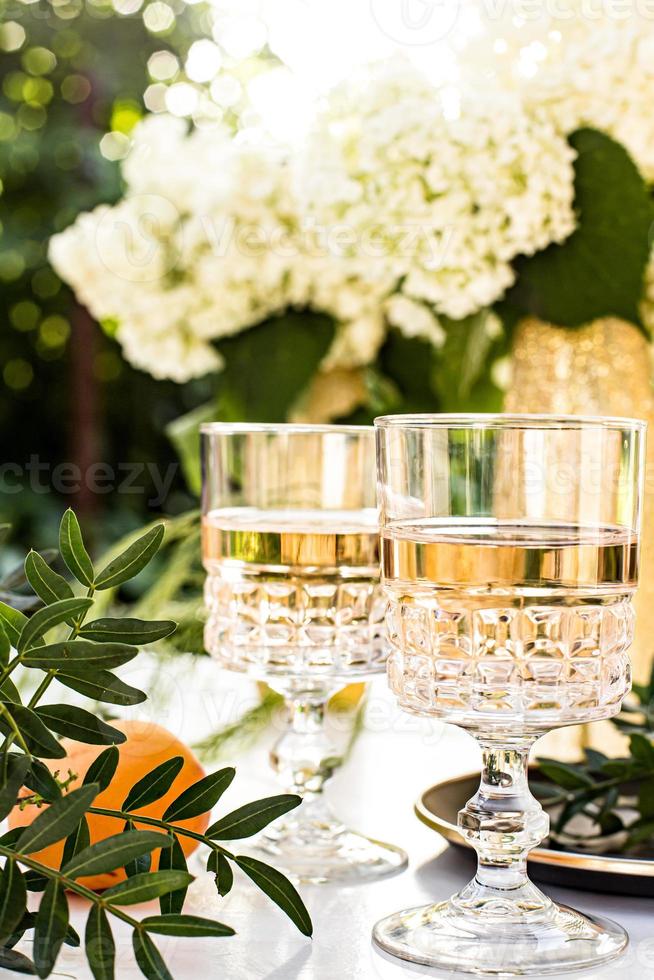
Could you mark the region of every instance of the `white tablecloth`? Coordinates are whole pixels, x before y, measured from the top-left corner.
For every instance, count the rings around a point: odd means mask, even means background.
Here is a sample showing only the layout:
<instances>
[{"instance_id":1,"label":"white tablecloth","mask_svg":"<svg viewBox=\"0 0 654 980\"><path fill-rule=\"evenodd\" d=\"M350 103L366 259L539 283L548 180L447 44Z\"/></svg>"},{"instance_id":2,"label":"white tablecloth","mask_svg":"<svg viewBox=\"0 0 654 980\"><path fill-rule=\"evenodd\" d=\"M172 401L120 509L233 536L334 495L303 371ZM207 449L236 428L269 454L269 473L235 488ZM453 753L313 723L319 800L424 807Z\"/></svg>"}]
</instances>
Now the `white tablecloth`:
<instances>
[{"instance_id":1,"label":"white tablecloth","mask_svg":"<svg viewBox=\"0 0 654 980\"><path fill-rule=\"evenodd\" d=\"M479 756L474 740L452 727L398 713L381 679L375 682L369 718L346 766L330 784L329 795L340 816L351 826L375 838L401 845L409 853L410 868L400 875L369 884L345 888L325 885L300 888L314 920L314 940L305 939L276 907L239 873L233 892L222 901L221 919L238 930L235 938L187 940L156 937L175 980L383 980L408 980L415 977L452 977L383 956L372 945L370 935L375 920L398 909L444 899L471 877L473 865L415 818L412 805L420 792L435 781L478 768ZM632 941L627 955L602 970L575 975L597 980L654 980L654 900L549 889L554 898L588 911L613 917L628 929ZM161 721L191 741L193 734L229 716L252 691L246 679L229 677L211 692L200 683L173 684L179 694ZM221 809L276 792L266 760L265 740L236 761L238 775ZM117 978L127 980L141 976L132 958L130 935L117 924L114 929L118 946ZM92 978L81 952L64 947L56 972L83 980ZM82 930L84 906L73 901L73 923ZM157 912L154 906L143 909L143 915ZM246 840L238 848L247 854Z\"/></svg>"}]
</instances>

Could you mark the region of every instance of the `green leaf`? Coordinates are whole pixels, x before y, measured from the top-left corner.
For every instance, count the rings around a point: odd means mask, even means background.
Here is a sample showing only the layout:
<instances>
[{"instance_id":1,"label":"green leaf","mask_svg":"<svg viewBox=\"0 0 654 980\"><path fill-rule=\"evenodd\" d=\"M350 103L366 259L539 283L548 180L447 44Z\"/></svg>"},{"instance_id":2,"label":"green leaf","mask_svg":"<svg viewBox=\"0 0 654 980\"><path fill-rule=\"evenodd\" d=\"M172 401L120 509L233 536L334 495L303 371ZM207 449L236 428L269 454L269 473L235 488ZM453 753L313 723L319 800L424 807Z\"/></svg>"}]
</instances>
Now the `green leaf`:
<instances>
[{"instance_id":1,"label":"green leaf","mask_svg":"<svg viewBox=\"0 0 654 980\"><path fill-rule=\"evenodd\" d=\"M286 420L289 410L313 377L332 343L335 333L335 324L332 318L322 314L305 312L288 312L219 342L216 346L225 361L225 368L218 377L220 405L222 416L229 420L272 422L282 422ZM262 370L252 372L252 364L262 365Z\"/></svg>"},{"instance_id":2,"label":"green leaf","mask_svg":"<svg viewBox=\"0 0 654 980\"><path fill-rule=\"evenodd\" d=\"M52 731L86 744L114 745L121 744L126 741L126 737L123 733L107 724L87 710L72 705L60 704L49 704L35 709L38 715Z\"/></svg>"},{"instance_id":3,"label":"green leaf","mask_svg":"<svg viewBox=\"0 0 654 980\"><path fill-rule=\"evenodd\" d=\"M177 625L172 621L147 621L131 618L118 619L107 618L93 621L84 625L79 633L81 637L99 642L128 642L132 644L141 646L153 643L173 633Z\"/></svg>"},{"instance_id":4,"label":"green leaf","mask_svg":"<svg viewBox=\"0 0 654 980\"><path fill-rule=\"evenodd\" d=\"M36 713L23 705L5 701L1 703L6 711L11 715L30 751L41 758L63 758L66 754L65 750L53 736ZM11 734L14 730L3 713L0 717L0 730L6 734Z\"/></svg>"},{"instance_id":5,"label":"green leaf","mask_svg":"<svg viewBox=\"0 0 654 980\"><path fill-rule=\"evenodd\" d=\"M626 150L604 133L591 129L582 129L572 134L569 141L578 154L575 164L575 207L579 215L577 230L561 245L553 245L531 257L519 260L516 265L518 275L517 284L509 294L510 303L547 321L564 326L579 326L600 317L614 315L639 324L638 308L642 292L644 274L650 251L649 237L653 216L648 187Z\"/></svg>"},{"instance_id":6,"label":"green leaf","mask_svg":"<svg viewBox=\"0 0 654 980\"><path fill-rule=\"evenodd\" d=\"M27 956L15 950L0 947L0 968L22 974L36 975L36 971L33 963Z\"/></svg>"},{"instance_id":7,"label":"green leaf","mask_svg":"<svg viewBox=\"0 0 654 980\"><path fill-rule=\"evenodd\" d=\"M82 614L93 605L93 600L88 598L67 598L69 599L58 600L34 613L23 629L17 647L18 652L21 653L34 646L36 642L42 641L43 637L50 629Z\"/></svg>"},{"instance_id":8,"label":"green leaf","mask_svg":"<svg viewBox=\"0 0 654 980\"><path fill-rule=\"evenodd\" d=\"M181 464L184 477L190 490L194 495L199 496L201 491L200 453L200 427L202 423L215 421L217 417L217 407L215 399L177 418L167 426L166 433L174 447Z\"/></svg>"},{"instance_id":9,"label":"green leaf","mask_svg":"<svg viewBox=\"0 0 654 980\"><path fill-rule=\"evenodd\" d=\"M38 976L42 978L49 976L53 969L68 929L69 917L68 906L63 886L58 880L50 880L42 897L36 919L33 949L34 960Z\"/></svg>"},{"instance_id":10,"label":"green leaf","mask_svg":"<svg viewBox=\"0 0 654 980\"><path fill-rule=\"evenodd\" d=\"M9 660L11 649L11 644L1 621L0 623L0 666L6 666Z\"/></svg>"},{"instance_id":11,"label":"green leaf","mask_svg":"<svg viewBox=\"0 0 654 980\"><path fill-rule=\"evenodd\" d=\"M38 759L33 759L30 768L25 778L25 785L34 792L39 794L46 802L51 803L63 796L61 790L55 778L46 765Z\"/></svg>"},{"instance_id":12,"label":"green leaf","mask_svg":"<svg viewBox=\"0 0 654 980\"><path fill-rule=\"evenodd\" d=\"M629 746L632 755L636 760L649 768L654 768L654 745L647 736L638 733L630 735Z\"/></svg>"},{"instance_id":13,"label":"green leaf","mask_svg":"<svg viewBox=\"0 0 654 980\"><path fill-rule=\"evenodd\" d=\"M160 523L140 537L119 556L112 560L98 575L95 585L98 590L114 588L133 578L147 565L158 550L164 537L164 526Z\"/></svg>"},{"instance_id":14,"label":"green leaf","mask_svg":"<svg viewBox=\"0 0 654 980\"><path fill-rule=\"evenodd\" d=\"M585 788L592 788L594 785L593 780L574 765L562 763L551 759L539 759L539 768L541 773L561 786L566 789L573 790Z\"/></svg>"},{"instance_id":15,"label":"green leaf","mask_svg":"<svg viewBox=\"0 0 654 980\"><path fill-rule=\"evenodd\" d=\"M145 806L161 798L168 792L185 763L182 757L177 756L166 761L147 774L131 788L121 808L125 811L132 811Z\"/></svg>"},{"instance_id":16,"label":"green leaf","mask_svg":"<svg viewBox=\"0 0 654 980\"><path fill-rule=\"evenodd\" d=\"M20 921L12 933L3 943L4 947L9 948L15 947L27 931L33 929L36 921L36 913L29 911L25 911Z\"/></svg>"},{"instance_id":17,"label":"green leaf","mask_svg":"<svg viewBox=\"0 0 654 980\"><path fill-rule=\"evenodd\" d=\"M69 946L73 948L80 948L81 942L79 935L72 925L69 923L66 935L64 939L64 943Z\"/></svg>"},{"instance_id":18,"label":"green leaf","mask_svg":"<svg viewBox=\"0 0 654 980\"><path fill-rule=\"evenodd\" d=\"M136 961L143 975L150 980L173 980L159 952L147 933L140 930L133 930L132 939Z\"/></svg>"},{"instance_id":19,"label":"green leaf","mask_svg":"<svg viewBox=\"0 0 654 980\"><path fill-rule=\"evenodd\" d=\"M21 703L20 693L10 678L8 676L0 685L0 700L8 700L17 704Z\"/></svg>"},{"instance_id":20,"label":"green leaf","mask_svg":"<svg viewBox=\"0 0 654 980\"><path fill-rule=\"evenodd\" d=\"M121 867L133 860L156 849L170 847L172 842L168 836L159 832L130 830L109 837L93 844L76 854L61 870L68 876L76 878L105 873Z\"/></svg>"},{"instance_id":21,"label":"green leaf","mask_svg":"<svg viewBox=\"0 0 654 980\"><path fill-rule=\"evenodd\" d=\"M289 880L277 870L253 858L245 856L236 856L235 861L248 877L284 911L303 934L307 936L312 936L313 928L310 916L300 896Z\"/></svg>"},{"instance_id":22,"label":"green leaf","mask_svg":"<svg viewBox=\"0 0 654 980\"><path fill-rule=\"evenodd\" d=\"M90 846L90 832L87 818L83 817L77 826L73 831L66 839L60 865L62 869L72 861L75 856Z\"/></svg>"},{"instance_id":23,"label":"green leaf","mask_svg":"<svg viewBox=\"0 0 654 980\"><path fill-rule=\"evenodd\" d=\"M18 850L27 853L38 851L68 836L74 829L92 804L98 793L98 785L92 784L72 791L54 802L44 811L37 816L31 825L25 828L18 842Z\"/></svg>"},{"instance_id":24,"label":"green leaf","mask_svg":"<svg viewBox=\"0 0 654 980\"><path fill-rule=\"evenodd\" d=\"M191 915L176 914L145 917L141 922L147 932L161 935L185 937L222 937L235 935L234 929L219 922Z\"/></svg>"},{"instance_id":25,"label":"green leaf","mask_svg":"<svg viewBox=\"0 0 654 980\"><path fill-rule=\"evenodd\" d=\"M12 646L17 647L21 633L29 621L27 617L22 613L3 602L0 601L0 622L4 631L11 642Z\"/></svg>"},{"instance_id":26,"label":"green leaf","mask_svg":"<svg viewBox=\"0 0 654 980\"><path fill-rule=\"evenodd\" d=\"M29 892L36 892L40 893L44 891L47 885L49 879L44 875L32 870L28 870L25 874L26 887Z\"/></svg>"},{"instance_id":27,"label":"green leaf","mask_svg":"<svg viewBox=\"0 0 654 980\"><path fill-rule=\"evenodd\" d=\"M177 822L195 817L211 811L231 783L235 775L235 768L227 767L200 780L188 788L170 804L163 816L163 820L171 822Z\"/></svg>"},{"instance_id":28,"label":"green leaf","mask_svg":"<svg viewBox=\"0 0 654 980\"><path fill-rule=\"evenodd\" d=\"M87 959L95 980L114 980L115 954L115 943L105 910L100 905L93 905L88 915L85 932L85 948Z\"/></svg>"},{"instance_id":29,"label":"green leaf","mask_svg":"<svg viewBox=\"0 0 654 980\"><path fill-rule=\"evenodd\" d=\"M186 887L193 881L193 876L188 873L177 870L168 870L137 875L115 885L103 893L103 898L107 903L119 905L129 905L142 903L159 897L170 892Z\"/></svg>"},{"instance_id":30,"label":"green leaf","mask_svg":"<svg viewBox=\"0 0 654 980\"><path fill-rule=\"evenodd\" d=\"M59 542L59 549L62 557L68 569L81 584L87 586L93 586L94 572L92 562L85 548L79 523L76 516L72 510L68 509L64 514L60 525Z\"/></svg>"},{"instance_id":31,"label":"green leaf","mask_svg":"<svg viewBox=\"0 0 654 980\"><path fill-rule=\"evenodd\" d=\"M129 706L139 704L147 700L147 694L127 684L109 671L95 668L89 676L63 672L57 673L56 678L61 684L87 697L100 702L123 706Z\"/></svg>"},{"instance_id":32,"label":"green leaf","mask_svg":"<svg viewBox=\"0 0 654 980\"><path fill-rule=\"evenodd\" d=\"M8 815L16 803L19 792L25 782L25 777L30 766L30 759L25 755L9 754L7 758L7 775L0 790L0 824Z\"/></svg>"},{"instance_id":33,"label":"green leaf","mask_svg":"<svg viewBox=\"0 0 654 980\"><path fill-rule=\"evenodd\" d=\"M0 877L0 946L12 934L21 921L26 910L27 894L25 881L16 861L11 859L6 859L4 868Z\"/></svg>"},{"instance_id":34,"label":"green leaf","mask_svg":"<svg viewBox=\"0 0 654 980\"><path fill-rule=\"evenodd\" d=\"M99 788L99 792L103 792L110 784L116 771L120 757L119 751L115 746L111 746L100 753L97 757L91 764L84 777L83 784L86 785L93 783L97 784Z\"/></svg>"},{"instance_id":35,"label":"green leaf","mask_svg":"<svg viewBox=\"0 0 654 980\"><path fill-rule=\"evenodd\" d=\"M302 801L301 797L294 795L279 795L272 797L266 798L249 803L228 814L209 827L205 835L211 840L234 840L246 838L254 835L280 816L299 806Z\"/></svg>"},{"instance_id":36,"label":"green leaf","mask_svg":"<svg viewBox=\"0 0 654 980\"><path fill-rule=\"evenodd\" d=\"M73 598L73 591L66 579L54 571L38 552L31 550L25 560L25 575L33 590L47 606L59 600Z\"/></svg>"},{"instance_id":37,"label":"green leaf","mask_svg":"<svg viewBox=\"0 0 654 980\"><path fill-rule=\"evenodd\" d=\"M99 668L115 668L132 660L139 652L137 647L120 643L109 643L97 644L87 640L70 640L33 648L27 651L23 656L23 664L27 667L34 667L45 670L56 669L75 673L92 674Z\"/></svg>"},{"instance_id":38,"label":"green leaf","mask_svg":"<svg viewBox=\"0 0 654 980\"><path fill-rule=\"evenodd\" d=\"M207 862L207 871L215 874L216 878L216 885L219 895L224 896L229 893L233 885L233 873L229 861L225 855L220 852L212 851Z\"/></svg>"},{"instance_id":39,"label":"green leaf","mask_svg":"<svg viewBox=\"0 0 654 980\"><path fill-rule=\"evenodd\" d=\"M452 321L442 318L447 328L445 344L433 353L432 388L438 399L439 410L445 412L489 412L501 410L504 394L493 384L489 370L490 363L509 352L504 333L495 334L493 329L498 321L487 309L459 321Z\"/></svg>"},{"instance_id":40,"label":"green leaf","mask_svg":"<svg viewBox=\"0 0 654 980\"><path fill-rule=\"evenodd\" d=\"M172 846L161 852L159 863L159 870L172 870L187 871L187 864L185 855L178 838L174 835L171 835ZM187 891L187 887L162 895L159 900L161 912L164 914L181 912L183 907Z\"/></svg>"}]
</instances>

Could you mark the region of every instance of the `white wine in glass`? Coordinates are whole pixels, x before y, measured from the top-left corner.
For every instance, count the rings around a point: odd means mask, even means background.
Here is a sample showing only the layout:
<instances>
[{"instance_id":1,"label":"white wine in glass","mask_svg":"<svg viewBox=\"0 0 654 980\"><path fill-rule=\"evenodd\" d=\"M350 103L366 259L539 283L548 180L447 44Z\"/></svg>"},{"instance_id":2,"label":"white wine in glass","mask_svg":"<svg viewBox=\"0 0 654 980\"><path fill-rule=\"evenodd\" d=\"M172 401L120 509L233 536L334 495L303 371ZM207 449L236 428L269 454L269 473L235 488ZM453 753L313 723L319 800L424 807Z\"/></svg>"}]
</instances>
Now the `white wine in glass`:
<instances>
[{"instance_id":1,"label":"white wine in glass","mask_svg":"<svg viewBox=\"0 0 654 980\"><path fill-rule=\"evenodd\" d=\"M598 966L620 955L627 943L626 932L615 922L558 905L532 884L527 873L527 853L548 834L548 817L529 791L527 772L530 748L538 737L553 728L615 716L630 686L629 648L633 634L632 600L638 580L638 549L644 461L644 424L635 420L539 416L445 416L386 417L376 420L382 544L382 584L389 598L389 682L403 709L440 718L468 730L479 742L483 757L480 789L459 814L459 830L478 853L476 878L448 901L395 913L375 925L374 939L382 949L400 958L453 972L508 976L541 975Z\"/></svg>"},{"instance_id":2,"label":"white wine in glass","mask_svg":"<svg viewBox=\"0 0 654 980\"><path fill-rule=\"evenodd\" d=\"M206 571L205 600L206 609L205 646L219 665L264 680L285 697L289 726L271 751L271 761L287 791L303 796L303 805L268 827L256 841L256 854L300 880L354 882L396 872L406 866L406 855L398 848L372 840L347 828L332 812L323 795L324 784L341 762L342 751L325 727L325 708L331 695L346 685L384 672L389 649L385 623L386 600L380 585L378 513L375 492L375 444L373 427L236 424L215 424L203 426L203 560Z\"/></svg>"}]
</instances>

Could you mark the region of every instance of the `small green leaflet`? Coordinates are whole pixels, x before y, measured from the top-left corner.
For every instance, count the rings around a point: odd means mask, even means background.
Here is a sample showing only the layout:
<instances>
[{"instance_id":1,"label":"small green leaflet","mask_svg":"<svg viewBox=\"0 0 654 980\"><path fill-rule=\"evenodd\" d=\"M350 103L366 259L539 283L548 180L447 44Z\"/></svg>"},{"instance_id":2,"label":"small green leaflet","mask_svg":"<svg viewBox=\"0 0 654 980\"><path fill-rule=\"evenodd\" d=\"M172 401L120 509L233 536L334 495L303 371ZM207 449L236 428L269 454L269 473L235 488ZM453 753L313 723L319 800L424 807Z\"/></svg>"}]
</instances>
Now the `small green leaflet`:
<instances>
[{"instance_id":1,"label":"small green leaflet","mask_svg":"<svg viewBox=\"0 0 654 980\"><path fill-rule=\"evenodd\" d=\"M150 980L174 980L167 969L159 952L147 933L140 930L134 930L132 936L134 952L137 963L144 976Z\"/></svg>"},{"instance_id":2,"label":"small green leaflet","mask_svg":"<svg viewBox=\"0 0 654 980\"><path fill-rule=\"evenodd\" d=\"M4 868L0 876L0 944L4 943L12 934L22 919L26 909L27 893L24 878L15 860L6 859Z\"/></svg>"},{"instance_id":3,"label":"small green leaflet","mask_svg":"<svg viewBox=\"0 0 654 980\"><path fill-rule=\"evenodd\" d=\"M44 721L48 728L57 733L86 744L112 745L123 744L126 740L126 736L118 730L108 725L90 712L76 706L63 704L48 705L35 708L35 713Z\"/></svg>"},{"instance_id":4,"label":"small green leaflet","mask_svg":"<svg viewBox=\"0 0 654 980\"><path fill-rule=\"evenodd\" d=\"M11 645L9 639L1 621L0 622L0 665L6 665L8 662L11 650Z\"/></svg>"},{"instance_id":5,"label":"small green leaflet","mask_svg":"<svg viewBox=\"0 0 654 980\"><path fill-rule=\"evenodd\" d=\"M119 751L115 746L111 746L103 751L91 764L84 777L83 784L86 785L93 783L97 784L100 792L104 791L109 785L116 771L120 757Z\"/></svg>"},{"instance_id":6,"label":"small green leaflet","mask_svg":"<svg viewBox=\"0 0 654 980\"><path fill-rule=\"evenodd\" d=\"M300 896L289 880L277 870L253 858L244 856L236 856L235 862L255 884L277 904L289 917L303 934L310 937L313 931L312 923L308 912Z\"/></svg>"},{"instance_id":7,"label":"small green leaflet","mask_svg":"<svg viewBox=\"0 0 654 980\"><path fill-rule=\"evenodd\" d=\"M159 548L164 536L164 526L160 524L151 529L139 538L119 556L113 560L98 574L95 585L98 590L114 588L133 578L148 564Z\"/></svg>"},{"instance_id":8,"label":"small green leaflet","mask_svg":"<svg viewBox=\"0 0 654 980\"><path fill-rule=\"evenodd\" d=\"M118 667L132 660L139 652L137 647L120 643L109 643L97 644L87 640L72 640L31 648L23 656L23 664L27 667L33 667L46 670L54 669L76 673L81 673L85 676L94 672L99 668L113 668Z\"/></svg>"},{"instance_id":9,"label":"small green leaflet","mask_svg":"<svg viewBox=\"0 0 654 980\"><path fill-rule=\"evenodd\" d=\"M62 869L65 874L74 878L106 873L120 867L156 849L170 847L173 841L162 832L130 830L109 837L87 847L75 855Z\"/></svg>"},{"instance_id":10,"label":"small green leaflet","mask_svg":"<svg viewBox=\"0 0 654 980\"><path fill-rule=\"evenodd\" d=\"M58 880L50 880L42 897L36 919L33 948L34 960L38 976L45 979L51 973L68 930L69 918L68 906L63 886Z\"/></svg>"},{"instance_id":11,"label":"small green leaflet","mask_svg":"<svg viewBox=\"0 0 654 980\"><path fill-rule=\"evenodd\" d=\"M202 779L183 792L177 799L172 802L163 815L164 820L170 822L176 822L194 817L211 811L235 777L235 768L227 767Z\"/></svg>"},{"instance_id":12,"label":"small green leaflet","mask_svg":"<svg viewBox=\"0 0 654 980\"><path fill-rule=\"evenodd\" d=\"M56 780L46 765L38 759L33 759L30 768L25 778L25 785L30 789L42 796L47 802L53 802L62 796L61 789Z\"/></svg>"},{"instance_id":13,"label":"small green leaflet","mask_svg":"<svg viewBox=\"0 0 654 980\"><path fill-rule=\"evenodd\" d=\"M112 618L105 618L92 621L84 625L80 632L80 636L98 642L126 642L140 646L149 644L164 638L174 632L177 625L171 621L147 621L131 618L116 619Z\"/></svg>"},{"instance_id":14,"label":"small green leaflet","mask_svg":"<svg viewBox=\"0 0 654 980\"><path fill-rule=\"evenodd\" d=\"M184 761L181 756L177 756L162 763L136 783L129 792L121 808L125 811L131 811L145 806L159 799L168 792L184 765Z\"/></svg>"},{"instance_id":15,"label":"small green leaflet","mask_svg":"<svg viewBox=\"0 0 654 980\"><path fill-rule=\"evenodd\" d=\"M54 802L48 808L38 815L30 826L26 827L18 841L17 848L24 853L31 853L42 849L66 837L72 832L93 802L98 793L98 785L92 784L72 791Z\"/></svg>"},{"instance_id":16,"label":"small green leaflet","mask_svg":"<svg viewBox=\"0 0 654 980\"><path fill-rule=\"evenodd\" d=\"M22 653L42 640L45 634L54 627L87 611L93 603L93 599L85 598L69 598L67 599L59 600L39 610L31 616L21 633L17 647L18 652Z\"/></svg>"},{"instance_id":17,"label":"small green leaflet","mask_svg":"<svg viewBox=\"0 0 654 980\"><path fill-rule=\"evenodd\" d=\"M13 647L17 647L21 633L29 621L25 615L17 610L0 601L0 622L2 623L3 629L10 641Z\"/></svg>"},{"instance_id":18,"label":"small green leaflet","mask_svg":"<svg viewBox=\"0 0 654 980\"><path fill-rule=\"evenodd\" d=\"M0 791L0 823L4 820L8 815L15 805L19 790L24 785L25 777L30 766L30 761L27 756L14 754L10 754L7 758L7 777Z\"/></svg>"},{"instance_id":19,"label":"small green leaflet","mask_svg":"<svg viewBox=\"0 0 654 980\"><path fill-rule=\"evenodd\" d=\"M85 948L88 961L95 980L114 980L115 944L110 926L104 909L98 905L92 905L87 921L85 933Z\"/></svg>"},{"instance_id":20,"label":"small green leaflet","mask_svg":"<svg viewBox=\"0 0 654 980\"><path fill-rule=\"evenodd\" d=\"M66 839L60 864L62 868L70 862L79 853L86 849L90 844L90 832L87 818L83 817L77 826Z\"/></svg>"},{"instance_id":21,"label":"small green leaflet","mask_svg":"<svg viewBox=\"0 0 654 980\"><path fill-rule=\"evenodd\" d=\"M60 575L53 570L38 552L31 550L25 560L25 571L26 577L33 590L47 606L60 599L73 598L73 592L68 582Z\"/></svg>"},{"instance_id":22,"label":"small green leaflet","mask_svg":"<svg viewBox=\"0 0 654 980\"><path fill-rule=\"evenodd\" d=\"M173 845L160 853L159 870L174 870L187 871L187 865L186 858L178 838L174 835L169 838ZM160 909L163 914L174 913L181 913L187 891L187 886L181 889L167 893L159 898Z\"/></svg>"},{"instance_id":23,"label":"small green leaflet","mask_svg":"<svg viewBox=\"0 0 654 980\"><path fill-rule=\"evenodd\" d=\"M155 874L147 873L134 876L117 884L104 892L103 897L107 903L119 905L128 905L137 904L155 899L165 894L188 886L193 880L193 876L186 872L174 870L159 871Z\"/></svg>"},{"instance_id":24,"label":"small green leaflet","mask_svg":"<svg viewBox=\"0 0 654 980\"><path fill-rule=\"evenodd\" d=\"M300 805L302 801L301 797L288 794L266 798L247 804L228 814L215 823L207 830L206 835L209 839L218 840L233 840L247 838L257 833L274 820Z\"/></svg>"},{"instance_id":25,"label":"small green leaflet","mask_svg":"<svg viewBox=\"0 0 654 980\"><path fill-rule=\"evenodd\" d=\"M105 703L123 706L129 706L142 703L147 699L147 694L129 685L107 670L95 668L87 674L68 672L73 670L79 671L84 669L74 664L65 671L58 672L56 678L61 684L89 698Z\"/></svg>"},{"instance_id":26,"label":"small green leaflet","mask_svg":"<svg viewBox=\"0 0 654 980\"><path fill-rule=\"evenodd\" d=\"M229 861L225 855L220 852L212 851L207 861L207 871L216 875L216 885L218 892L222 897L228 894L233 885L233 873Z\"/></svg>"},{"instance_id":27,"label":"small green leaflet","mask_svg":"<svg viewBox=\"0 0 654 980\"><path fill-rule=\"evenodd\" d=\"M142 924L147 932L161 935L187 937L216 937L233 936L235 933L234 929L219 922L191 915L175 914L152 916L143 919Z\"/></svg>"},{"instance_id":28,"label":"small green leaflet","mask_svg":"<svg viewBox=\"0 0 654 980\"><path fill-rule=\"evenodd\" d=\"M88 587L93 584L94 572L91 560L85 548L79 523L76 516L72 510L68 509L64 514L60 525L59 542L59 550L64 561L69 570L80 583Z\"/></svg>"},{"instance_id":29,"label":"small green leaflet","mask_svg":"<svg viewBox=\"0 0 654 980\"><path fill-rule=\"evenodd\" d=\"M0 716L0 730L5 734L13 733L13 728L5 715L11 715L23 738L30 752L43 758L63 758L66 754L65 750L50 732L36 713L30 709L16 702L0 702L3 706L4 711Z\"/></svg>"},{"instance_id":30,"label":"small green leaflet","mask_svg":"<svg viewBox=\"0 0 654 980\"><path fill-rule=\"evenodd\" d=\"M22 974L36 975L36 971L31 960L23 954L13 949L9 949L0 947L0 968Z\"/></svg>"}]
</instances>

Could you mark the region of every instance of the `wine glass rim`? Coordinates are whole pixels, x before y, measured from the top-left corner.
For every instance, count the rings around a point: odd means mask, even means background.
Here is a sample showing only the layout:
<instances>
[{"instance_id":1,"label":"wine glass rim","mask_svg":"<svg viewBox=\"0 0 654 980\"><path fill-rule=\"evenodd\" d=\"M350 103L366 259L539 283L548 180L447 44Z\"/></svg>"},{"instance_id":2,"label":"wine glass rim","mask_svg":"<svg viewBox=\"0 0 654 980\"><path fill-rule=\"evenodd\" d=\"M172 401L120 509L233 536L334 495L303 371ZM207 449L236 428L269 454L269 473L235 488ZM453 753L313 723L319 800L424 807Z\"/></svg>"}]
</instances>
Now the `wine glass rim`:
<instances>
[{"instance_id":1,"label":"wine glass rim","mask_svg":"<svg viewBox=\"0 0 654 980\"><path fill-rule=\"evenodd\" d=\"M647 421L639 419L626 417L553 414L509 413L436 413L434 414L394 415L379 416L374 419L374 428L440 428L485 429L503 428L548 429L599 429L644 431L647 427Z\"/></svg>"},{"instance_id":2,"label":"wine glass rim","mask_svg":"<svg viewBox=\"0 0 654 980\"><path fill-rule=\"evenodd\" d=\"M284 435L289 434L368 434L374 433L373 425L367 425L292 423L221 422L207 422L200 425L200 432L207 435L216 434L244 434L255 433Z\"/></svg>"}]
</instances>

